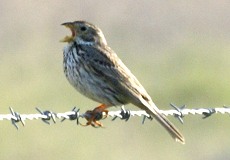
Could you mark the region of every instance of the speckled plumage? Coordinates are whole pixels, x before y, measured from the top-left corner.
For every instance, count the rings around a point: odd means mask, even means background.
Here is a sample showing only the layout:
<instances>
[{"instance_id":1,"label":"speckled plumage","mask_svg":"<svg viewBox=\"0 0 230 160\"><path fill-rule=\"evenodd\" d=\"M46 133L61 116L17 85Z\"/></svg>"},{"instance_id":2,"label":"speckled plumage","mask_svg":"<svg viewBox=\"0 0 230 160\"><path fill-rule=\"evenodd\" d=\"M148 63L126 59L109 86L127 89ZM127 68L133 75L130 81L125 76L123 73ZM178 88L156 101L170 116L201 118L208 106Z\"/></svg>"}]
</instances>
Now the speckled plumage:
<instances>
[{"instance_id":1,"label":"speckled plumage","mask_svg":"<svg viewBox=\"0 0 230 160\"><path fill-rule=\"evenodd\" d=\"M72 30L72 37L66 37L63 42L68 42L67 46L64 49L64 58L63 62L64 66L64 72L70 84L82 94L89 98L105 105L108 107L113 106L118 106L129 103L133 104L144 110L155 118L165 127L172 137L183 143L184 143L184 138L179 132L163 115L159 113L159 109L157 108L144 88L136 78L123 63L112 49L108 46L102 31L97 27L85 21L77 21L65 23L63 24Z\"/></svg>"}]
</instances>

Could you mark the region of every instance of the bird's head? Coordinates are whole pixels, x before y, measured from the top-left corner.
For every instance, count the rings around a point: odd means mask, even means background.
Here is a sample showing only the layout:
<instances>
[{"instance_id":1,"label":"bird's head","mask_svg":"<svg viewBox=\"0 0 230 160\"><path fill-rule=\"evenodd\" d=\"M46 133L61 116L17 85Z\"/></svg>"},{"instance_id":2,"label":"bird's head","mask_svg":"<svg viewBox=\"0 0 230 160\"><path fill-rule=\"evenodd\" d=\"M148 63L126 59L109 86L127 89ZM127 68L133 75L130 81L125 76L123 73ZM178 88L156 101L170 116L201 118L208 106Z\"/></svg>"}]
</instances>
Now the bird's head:
<instances>
[{"instance_id":1,"label":"bird's head","mask_svg":"<svg viewBox=\"0 0 230 160\"><path fill-rule=\"evenodd\" d=\"M68 22L61 24L63 25L71 30L71 36L67 36L62 40L60 41L65 42L66 42L70 43L75 41L76 43L80 44L84 44L95 45L93 44L102 45L107 45L106 39L105 38L102 32L99 28L94 25L84 21L76 21L72 22Z\"/></svg>"}]
</instances>

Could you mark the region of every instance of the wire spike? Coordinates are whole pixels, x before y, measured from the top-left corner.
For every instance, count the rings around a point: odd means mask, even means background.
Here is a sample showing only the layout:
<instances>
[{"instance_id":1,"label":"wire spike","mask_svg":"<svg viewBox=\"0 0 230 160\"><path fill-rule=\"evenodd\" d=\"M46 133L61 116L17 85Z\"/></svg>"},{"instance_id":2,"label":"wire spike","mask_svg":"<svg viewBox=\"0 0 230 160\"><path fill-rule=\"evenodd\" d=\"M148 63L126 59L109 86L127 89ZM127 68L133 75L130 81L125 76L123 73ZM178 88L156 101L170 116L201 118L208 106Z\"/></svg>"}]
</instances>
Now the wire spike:
<instances>
[{"instance_id":1,"label":"wire spike","mask_svg":"<svg viewBox=\"0 0 230 160\"><path fill-rule=\"evenodd\" d=\"M24 121L22 121L20 114L14 111L12 107L9 107L12 117L11 118L11 122L15 127L18 131L19 128L16 123L21 122L23 126L25 125Z\"/></svg>"},{"instance_id":2,"label":"wire spike","mask_svg":"<svg viewBox=\"0 0 230 160\"><path fill-rule=\"evenodd\" d=\"M56 118L55 120L56 114L51 111L46 110L48 111L42 111L40 108L36 107L36 110L42 115L47 117L42 117L41 120L45 123L49 125L50 125L50 122L49 122L52 118L54 124L55 122L56 124Z\"/></svg>"},{"instance_id":3,"label":"wire spike","mask_svg":"<svg viewBox=\"0 0 230 160\"><path fill-rule=\"evenodd\" d=\"M207 111L208 112L203 112L204 117L201 118L205 119L209 117L215 113L216 113L215 109L208 108Z\"/></svg>"},{"instance_id":4,"label":"wire spike","mask_svg":"<svg viewBox=\"0 0 230 160\"><path fill-rule=\"evenodd\" d=\"M178 119L182 124L184 123L183 120L184 115L183 114L183 109L187 108L186 107L186 105L182 105L181 107L177 107L177 106L171 103L169 104L179 113L175 114L177 113L174 113L174 117Z\"/></svg>"},{"instance_id":5,"label":"wire spike","mask_svg":"<svg viewBox=\"0 0 230 160\"><path fill-rule=\"evenodd\" d=\"M131 114L130 110L126 110L123 105L121 108L121 113L120 111L121 118L119 118L126 121L126 122L130 119L131 115Z\"/></svg>"}]
</instances>

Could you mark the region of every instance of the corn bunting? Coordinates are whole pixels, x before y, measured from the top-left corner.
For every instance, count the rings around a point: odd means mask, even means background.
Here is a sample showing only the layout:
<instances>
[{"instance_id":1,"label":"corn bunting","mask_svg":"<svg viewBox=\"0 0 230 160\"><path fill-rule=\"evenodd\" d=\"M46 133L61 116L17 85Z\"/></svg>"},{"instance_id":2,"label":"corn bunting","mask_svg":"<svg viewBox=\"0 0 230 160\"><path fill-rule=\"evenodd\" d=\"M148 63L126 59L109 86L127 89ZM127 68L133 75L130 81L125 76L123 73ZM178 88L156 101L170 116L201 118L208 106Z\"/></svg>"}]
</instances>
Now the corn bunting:
<instances>
[{"instance_id":1,"label":"corn bunting","mask_svg":"<svg viewBox=\"0 0 230 160\"><path fill-rule=\"evenodd\" d=\"M91 113L95 114L103 111L107 112L106 108L113 106L119 106L131 103L136 106L145 111L156 119L169 133L173 138L182 143L185 142L183 135L179 132L173 124L162 115L157 107L153 102L144 88L137 79L119 58L115 52L108 46L105 38L101 30L94 25L85 21L77 21L73 22L68 22L62 24L71 30L72 36L67 36L61 41L68 42L64 49L64 72L67 79L74 88L87 97L100 103L101 105L93 110ZM100 122L98 122L95 117L88 119L87 125L96 125L101 126Z\"/></svg>"}]
</instances>

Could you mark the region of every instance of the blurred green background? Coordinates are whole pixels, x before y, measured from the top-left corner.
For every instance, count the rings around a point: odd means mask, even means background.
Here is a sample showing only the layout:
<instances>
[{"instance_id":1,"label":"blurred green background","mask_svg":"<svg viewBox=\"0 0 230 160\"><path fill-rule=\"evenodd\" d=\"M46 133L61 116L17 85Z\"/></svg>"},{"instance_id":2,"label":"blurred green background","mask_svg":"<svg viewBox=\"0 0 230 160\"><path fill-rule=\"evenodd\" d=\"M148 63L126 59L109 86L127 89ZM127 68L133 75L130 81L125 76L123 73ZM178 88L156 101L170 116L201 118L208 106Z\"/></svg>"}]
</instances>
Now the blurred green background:
<instances>
[{"instance_id":1,"label":"blurred green background","mask_svg":"<svg viewBox=\"0 0 230 160\"><path fill-rule=\"evenodd\" d=\"M230 9L230 2L225 0L213 1L184 1L180 0L172 1L137 1L127 0L105 1L75 0L65 1L61 0L19 1L13 0L9 1L3 0L0 5L0 114L9 113L10 106L20 113L36 113L35 107L61 112L68 111L74 106L80 107L82 112L93 108L99 104L80 95L70 86L64 76L62 68L62 50L65 43L59 43L60 39L71 33L59 24L65 22L79 20L86 20L95 24L102 29L109 44L145 87L157 105L162 109L170 109L168 103L172 102L177 105L187 104L188 108L209 107L219 107L230 104ZM118 120L112 123L110 117L102 122L107 128L99 129L76 126L75 122L68 121L49 126L39 121L26 121L26 126L17 130L12 126L10 121L1 121L0 128L0 159L8 160L17 158L25 160L76 159L112 160L143 159L181 160L226 159L230 157L229 148L230 119L228 115L222 115L218 114L204 120L198 115L194 116L190 115L184 118L185 124L181 125L175 118L169 117L183 133L186 139L186 145L181 145L173 141L163 128L154 121L147 121L145 125L141 125L142 119L138 117L132 118L127 122ZM126 108L137 109L131 105L127 105Z\"/></svg>"}]
</instances>

